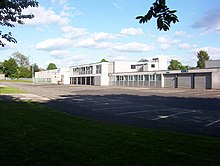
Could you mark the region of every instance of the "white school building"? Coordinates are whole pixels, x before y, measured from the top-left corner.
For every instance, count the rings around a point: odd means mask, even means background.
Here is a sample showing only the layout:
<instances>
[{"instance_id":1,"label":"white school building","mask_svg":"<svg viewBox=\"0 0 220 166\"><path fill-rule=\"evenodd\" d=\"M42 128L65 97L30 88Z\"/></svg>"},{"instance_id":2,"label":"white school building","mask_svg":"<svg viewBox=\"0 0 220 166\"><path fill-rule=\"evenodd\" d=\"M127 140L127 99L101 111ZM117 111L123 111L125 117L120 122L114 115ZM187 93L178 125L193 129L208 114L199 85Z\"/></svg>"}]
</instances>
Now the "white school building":
<instances>
[{"instance_id":1,"label":"white school building","mask_svg":"<svg viewBox=\"0 0 220 166\"><path fill-rule=\"evenodd\" d=\"M85 64L81 65L71 66L68 68L64 68L52 70L37 72L35 74L35 83L52 83L57 84L58 82L64 84L86 85L109 86L119 86L140 87L161 88L159 87L170 88L177 88L200 89L220 89L220 61L206 61L206 69L180 70L167 70L168 64L167 59L163 57L158 58L154 58L146 62L130 63L132 62L102 62Z\"/></svg>"}]
</instances>

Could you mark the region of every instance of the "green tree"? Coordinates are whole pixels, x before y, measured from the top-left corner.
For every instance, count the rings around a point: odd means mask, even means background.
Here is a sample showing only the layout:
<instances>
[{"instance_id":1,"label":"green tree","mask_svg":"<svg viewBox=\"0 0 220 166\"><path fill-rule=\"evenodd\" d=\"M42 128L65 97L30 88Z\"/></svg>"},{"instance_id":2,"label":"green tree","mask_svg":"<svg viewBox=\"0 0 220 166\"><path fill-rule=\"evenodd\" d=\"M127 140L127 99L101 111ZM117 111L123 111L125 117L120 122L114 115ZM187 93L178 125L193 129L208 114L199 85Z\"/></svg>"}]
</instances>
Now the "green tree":
<instances>
[{"instance_id":1,"label":"green tree","mask_svg":"<svg viewBox=\"0 0 220 166\"><path fill-rule=\"evenodd\" d=\"M19 78L31 78L32 74L32 71L29 60L29 57L26 56L19 52L14 52L12 55L18 65L18 70L19 74L16 76Z\"/></svg>"},{"instance_id":2,"label":"green tree","mask_svg":"<svg viewBox=\"0 0 220 166\"><path fill-rule=\"evenodd\" d=\"M1 74L5 73L3 71L3 64L4 63L0 62L0 74Z\"/></svg>"},{"instance_id":3,"label":"green tree","mask_svg":"<svg viewBox=\"0 0 220 166\"><path fill-rule=\"evenodd\" d=\"M18 64L17 64L15 59L11 57L9 59L4 61L2 64L3 68L3 73L7 76L5 77L14 78L18 78L19 73L18 70Z\"/></svg>"},{"instance_id":4,"label":"green tree","mask_svg":"<svg viewBox=\"0 0 220 166\"><path fill-rule=\"evenodd\" d=\"M148 60L146 59L142 59L144 58L141 59L137 62L148 62Z\"/></svg>"},{"instance_id":5,"label":"green tree","mask_svg":"<svg viewBox=\"0 0 220 166\"><path fill-rule=\"evenodd\" d=\"M46 70L50 70L57 69L57 66L53 63L49 63L49 64L46 69Z\"/></svg>"},{"instance_id":6,"label":"green tree","mask_svg":"<svg viewBox=\"0 0 220 166\"><path fill-rule=\"evenodd\" d=\"M159 30L163 30L165 31L169 30L171 22L172 23L174 23L179 22L178 17L174 14L178 11L174 10L171 10L167 7L166 2L166 0L156 0L150 8L146 15L142 16L138 16L135 18L139 20L139 23L146 23L151 20L152 16L153 17L157 19L157 27Z\"/></svg>"},{"instance_id":7,"label":"green tree","mask_svg":"<svg viewBox=\"0 0 220 166\"><path fill-rule=\"evenodd\" d=\"M110 62L105 59L102 59L101 62Z\"/></svg>"},{"instance_id":8,"label":"green tree","mask_svg":"<svg viewBox=\"0 0 220 166\"><path fill-rule=\"evenodd\" d=\"M33 65L34 68L34 72L38 72L41 71L41 70L35 62L31 67L31 70Z\"/></svg>"},{"instance_id":9,"label":"green tree","mask_svg":"<svg viewBox=\"0 0 220 166\"><path fill-rule=\"evenodd\" d=\"M180 62L177 60L172 60L171 59L170 64L168 67L169 70L178 70L183 69L183 67L181 63L182 62Z\"/></svg>"},{"instance_id":10,"label":"green tree","mask_svg":"<svg viewBox=\"0 0 220 166\"><path fill-rule=\"evenodd\" d=\"M23 18L24 19L31 19L35 16L32 14L22 14L23 10L29 7L38 7L38 2L35 0L1 0L0 3L0 25L2 26L6 26L11 28L15 27L15 26L16 23L20 24L24 24ZM13 37L12 36L11 32L9 32L6 34L2 33L1 29L0 32L0 37L7 40L8 42L12 42L16 43L17 42L15 38ZM5 44L1 39L0 41L0 46L4 47L5 45Z\"/></svg>"},{"instance_id":11,"label":"green tree","mask_svg":"<svg viewBox=\"0 0 220 166\"><path fill-rule=\"evenodd\" d=\"M14 52L12 55L13 57L16 61L19 66L26 67L26 68L30 67L30 65L29 58L21 53L19 52Z\"/></svg>"},{"instance_id":12,"label":"green tree","mask_svg":"<svg viewBox=\"0 0 220 166\"><path fill-rule=\"evenodd\" d=\"M200 50L197 54L198 61L197 62L197 67L200 68L205 68L205 62L207 59L208 61L210 57L209 56L207 52L208 51Z\"/></svg>"}]
</instances>

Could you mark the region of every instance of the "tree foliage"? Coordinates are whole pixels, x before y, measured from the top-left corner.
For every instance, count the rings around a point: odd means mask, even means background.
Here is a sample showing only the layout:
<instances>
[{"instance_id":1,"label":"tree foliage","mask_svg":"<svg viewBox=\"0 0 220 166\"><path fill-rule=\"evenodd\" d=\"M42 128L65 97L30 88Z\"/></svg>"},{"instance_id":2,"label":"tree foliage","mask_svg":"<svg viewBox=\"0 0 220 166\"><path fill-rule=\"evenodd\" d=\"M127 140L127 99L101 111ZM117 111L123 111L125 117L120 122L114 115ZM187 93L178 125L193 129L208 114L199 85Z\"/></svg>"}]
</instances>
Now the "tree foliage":
<instances>
[{"instance_id":1,"label":"tree foliage","mask_svg":"<svg viewBox=\"0 0 220 166\"><path fill-rule=\"evenodd\" d=\"M174 14L178 11L174 10L171 10L167 7L166 2L166 0L156 0L150 8L146 15L142 16L138 16L135 18L139 20L139 23L146 23L151 20L152 16L153 17L157 19L157 27L160 31L162 30L166 31L169 30L171 22L172 23L174 23L179 22L178 17Z\"/></svg>"},{"instance_id":2,"label":"tree foliage","mask_svg":"<svg viewBox=\"0 0 220 166\"><path fill-rule=\"evenodd\" d=\"M179 70L183 68L182 64L180 64L182 63L177 60L173 60L173 58L170 62L170 65L168 67L169 70Z\"/></svg>"},{"instance_id":3,"label":"tree foliage","mask_svg":"<svg viewBox=\"0 0 220 166\"><path fill-rule=\"evenodd\" d=\"M9 59L4 61L2 64L3 68L3 73L7 76L5 77L13 78L17 77L18 73L18 66L15 59L11 57Z\"/></svg>"},{"instance_id":4,"label":"tree foliage","mask_svg":"<svg viewBox=\"0 0 220 166\"><path fill-rule=\"evenodd\" d=\"M23 14L23 9L25 9L29 7L36 7L38 6L38 2L35 0L1 0L0 3L0 25L2 26L6 26L11 28L15 27L15 23L21 24L25 24L24 23L23 19L31 19L35 16L32 14ZM12 36L11 32L9 32L6 34L2 33L1 29L0 32L0 36L2 39L6 39L8 42L12 42L16 43L17 42L15 38ZM5 45L5 44L1 39L0 41L0 46L4 47Z\"/></svg>"},{"instance_id":5,"label":"tree foliage","mask_svg":"<svg viewBox=\"0 0 220 166\"><path fill-rule=\"evenodd\" d=\"M197 54L198 61L197 62L197 67L200 68L205 68L205 62L207 59L208 61L210 57L209 56L207 52L208 51L200 50Z\"/></svg>"},{"instance_id":6,"label":"tree foliage","mask_svg":"<svg viewBox=\"0 0 220 166\"><path fill-rule=\"evenodd\" d=\"M49 63L49 64L46 69L46 70L50 70L57 69L57 66L53 63Z\"/></svg>"},{"instance_id":7,"label":"tree foliage","mask_svg":"<svg viewBox=\"0 0 220 166\"><path fill-rule=\"evenodd\" d=\"M142 59L144 58L141 59L137 62L148 62L148 60L146 59Z\"/></svg>"},{"instance_id":8,"label":"tree foliage","mask_svg":"<svg viewBox=\"0 0 220 166\"><path fill-rule=\"evenodd\" d=\"M12 55L13 57L16 61L19 66L26 67L26 68L30 66L29 57L26 56L19 52L14 52Z\"/></svg>"},{"instance_id":9,"label":"tree foliage","mask_svg":"<svg viewBox=\"0 0 220 166\"><path fill-rule=\"evenodd\" d=\"M102 59L101 62L110 62L108 60L104 59Z\"/></svg>"},{"instance_id":10,"label":"tree foliage","mask_svg":"<svg viewBox=\"0 0 220 166\"><path fill-rule=\"evenodd\" d=\"M185 66L181 64L182 63L177 60L172 60L171 59L170 64L168 67L169 70L178 70L189 69L193 69L196 67L192 67L187 65Z\"/></svg>"},{"instance_id":11,"label":"tree foliage","mask_svg":"<svg viewBox=\"0 0 220 166\"><path fill-rule=\"evenodd\" d=\"M0 62L0 73L2 73L6 75L6 77L13 78L31 78L33 73L33 72L37 72L41 70L40 69L36 64L30 65L29 58L21 53L17 52L16 52L12 54L12 58L11 56L8 60L3 61L5 62ZM34 65L34 70L32 70L32 68Z\"/></svg>"}]
</instances>

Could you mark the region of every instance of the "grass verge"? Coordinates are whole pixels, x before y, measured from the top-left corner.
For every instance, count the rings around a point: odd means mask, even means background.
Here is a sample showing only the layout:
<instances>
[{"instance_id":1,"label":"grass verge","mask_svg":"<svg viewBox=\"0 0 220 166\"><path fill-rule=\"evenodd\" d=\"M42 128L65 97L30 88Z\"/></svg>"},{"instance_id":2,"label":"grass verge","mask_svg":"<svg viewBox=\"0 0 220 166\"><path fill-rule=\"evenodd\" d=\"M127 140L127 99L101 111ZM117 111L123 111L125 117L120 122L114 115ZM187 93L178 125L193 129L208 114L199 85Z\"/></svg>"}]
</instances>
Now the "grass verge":
<instances>
[{"instance_id":1,"label":"grass verge","mask_svg":"<svg viewBox=\"0 0 220 166\"><path fill-rule=\"evenodd\" d=\"M16 80L0 80L0 82L20 82L33 83L33 81L31 80L20 80L14 79Z\"/></svg>"},{"instance_id":2,"label":"grass verge","mask_svg":"<svg viewBox=\"0 0 220 166\"><path fill-rule=\"evenodd\" d=\"M175 165L220 165L220 138L204 137L159 131L155 130L134 128L115 125L79 118L62 113L35 103L28 102L0 101L0 165L79 165L121 165L130 165L134 166L139 165Z\"/></svg>"},{"instance_id":3,"label":"grass verge","mask_svg":"<svg viewBox=\"0 0 220 166\"><path fill-rule=\"evenodd\" d=\"M0 85L0 94L7 94L20 93L28 93L24 91L13 87L3 86Z\"/></svg>"}]
</instances>

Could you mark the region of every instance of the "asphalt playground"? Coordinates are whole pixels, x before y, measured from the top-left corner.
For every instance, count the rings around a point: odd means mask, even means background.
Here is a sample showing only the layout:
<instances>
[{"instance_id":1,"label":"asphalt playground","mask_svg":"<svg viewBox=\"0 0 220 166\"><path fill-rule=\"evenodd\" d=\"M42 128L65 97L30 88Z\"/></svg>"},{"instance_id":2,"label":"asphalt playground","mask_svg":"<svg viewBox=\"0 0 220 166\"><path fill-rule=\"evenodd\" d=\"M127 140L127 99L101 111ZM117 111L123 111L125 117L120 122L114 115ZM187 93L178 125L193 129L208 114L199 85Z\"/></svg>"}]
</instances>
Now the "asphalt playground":
<instances>
[{"instance_id":1,"label":"asphalt playground","mask_svg":"<svg viewBox=\"0 0 220 166\"><path fill-rule=\"evenodd\" d=\"M180 89L165 89L161 88L157 89L137 88L113 87L85 86L63 85L36 85L25 83L0 83L3 84L20 88L34 95L44 99L43 102L39 100L41 103L67 113L78 116L124 125L147 128L152 128L158 130L162 130L186 133L220 137L220 90L202 90Z\"/></svg>"}]
</instances>

